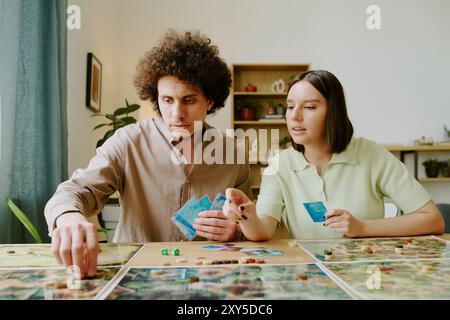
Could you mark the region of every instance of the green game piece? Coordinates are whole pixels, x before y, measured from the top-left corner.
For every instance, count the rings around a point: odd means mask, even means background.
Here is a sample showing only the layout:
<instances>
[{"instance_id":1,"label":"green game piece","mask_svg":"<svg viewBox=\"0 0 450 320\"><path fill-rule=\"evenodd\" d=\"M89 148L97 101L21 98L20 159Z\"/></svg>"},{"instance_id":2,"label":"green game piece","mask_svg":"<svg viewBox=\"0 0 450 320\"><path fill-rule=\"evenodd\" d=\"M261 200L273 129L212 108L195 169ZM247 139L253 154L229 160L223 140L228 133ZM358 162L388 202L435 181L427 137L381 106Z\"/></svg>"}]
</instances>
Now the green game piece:
<instances>
[{"instance_id":1,"label":"green game piece","mask_svg":"<svg viewBox=\"0 0 450 320\"><path fill-rule=\"evenodd\" d=\"M167 248L163 248L165 249L162 249L161 253L163 254L161 255L169 255L169 252Z\"/></svg>"},{"instance_id":2,"label":"green game piece","mask_svg":"<svg viewBox=\"0 0 450 320\"><path fill-rule=\"evenodd\" d=\"M179 254L179 250L180 249L176 248L172 250L172 252L174 256L178 256Z\"/></svg>"}]
</instances>

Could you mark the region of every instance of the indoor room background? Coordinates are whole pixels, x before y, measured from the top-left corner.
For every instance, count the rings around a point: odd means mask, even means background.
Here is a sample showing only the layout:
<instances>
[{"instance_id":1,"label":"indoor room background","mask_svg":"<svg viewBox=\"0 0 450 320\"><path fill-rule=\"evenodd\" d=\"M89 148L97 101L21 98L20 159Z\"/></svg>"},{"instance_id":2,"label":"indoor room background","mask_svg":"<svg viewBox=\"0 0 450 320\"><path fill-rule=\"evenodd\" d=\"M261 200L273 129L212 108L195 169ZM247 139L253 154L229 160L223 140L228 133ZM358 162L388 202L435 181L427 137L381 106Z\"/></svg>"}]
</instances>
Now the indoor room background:
<instances>
[{"instance_id":1,"label":"indoor room background","mask_svg":"<svg viewBox=\"0 0 450 320\"><path fill-rule=\"evenodd\" d=\"M68 161L69 176L76 168L85 167L95 152L96 141L105 133L101 130L91 131L100 119L90 117L93 112L84 106L87 52L93 52L103 63L102 112L113 111L126 100L142 104L138 117L142 119L154 116L150 104L139 100L132 82L137 62L141 56L155 45L167 29L172 28L179 31L198 29L209 36L218 47L227 64L310 64L310 69L328 69L339 78L345 89L349 113L357 136L363 136L383 144L407 144L423 136L439 141L445 140L444 124L450 127L450 104L446 95L449 89L450 58L450 2L445 0L386 0L368 1L362 0L322 1L296 0L188 0L94 0L71 0L67 3L79 6L81 11L81 29L68 30ZM450 202L450 183L424 183L436 202ZM226 106L208 121L221 129L229 128L232 122L229 101ZM381 30L370 30L366 24L369 15L366 11L371 4L380 7ZM436 157L442 160L450 158L448 153L419 154L419 176L424 176L423 160ZM412 170L413 156L406 156L406 165Z\"/></svg>"}]
</instances>

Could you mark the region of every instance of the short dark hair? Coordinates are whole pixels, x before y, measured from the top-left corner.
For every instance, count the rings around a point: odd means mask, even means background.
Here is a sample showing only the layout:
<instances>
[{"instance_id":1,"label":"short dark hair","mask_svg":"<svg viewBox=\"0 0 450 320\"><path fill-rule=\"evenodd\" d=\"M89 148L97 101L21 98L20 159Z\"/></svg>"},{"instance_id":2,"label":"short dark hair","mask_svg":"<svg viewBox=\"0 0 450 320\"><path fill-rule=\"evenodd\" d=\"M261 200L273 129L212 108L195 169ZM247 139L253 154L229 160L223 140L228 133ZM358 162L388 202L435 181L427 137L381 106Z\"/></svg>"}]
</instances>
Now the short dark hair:
<instances>
[{"instance_id":1,"label":"short dark hair","mask_svg":"<svg viewBox=\"0 0 450 320\"><path fill-rule=\"evenodd\" d=\"M158 92L157 87L159 79L165 76L174 76L180 80L201 89L207 99L215 102L207 114L213 113L223 107L226 99L229 94L232 81L231 78L231 73L223 59L219 55L219 51L217 46L211 44L211 40L207 37L198 31L188 32L181 34L173 30L169 30L162 39L159 46L155 47L145 54L140 60L137 66L137 71L134 80L134 84L138 92L139 97L143 100L149 100L153 103L155 112L161 115L158 103Z\"/></svg>"},{"instance_id":2,"label":"short dark hair","mask_svg":"<svg viewBox=\"0 0 450 320\"><path fill-rule=\"evenodd\" d=\"M325 70L313 70L301 74L294 78L293 82L289 83L288 93L294 84L303 80L308 82L316 88L325 98L327 102L328 108L326 119L325 132L325 137L330 153L339 153L345 150L352 139L353 133L353 127L348 115L343 87L337 78L331 73ZM304 146L296 144L292 141L294 148L300 152L304 152Z\"/></svg>"}]
</instances>

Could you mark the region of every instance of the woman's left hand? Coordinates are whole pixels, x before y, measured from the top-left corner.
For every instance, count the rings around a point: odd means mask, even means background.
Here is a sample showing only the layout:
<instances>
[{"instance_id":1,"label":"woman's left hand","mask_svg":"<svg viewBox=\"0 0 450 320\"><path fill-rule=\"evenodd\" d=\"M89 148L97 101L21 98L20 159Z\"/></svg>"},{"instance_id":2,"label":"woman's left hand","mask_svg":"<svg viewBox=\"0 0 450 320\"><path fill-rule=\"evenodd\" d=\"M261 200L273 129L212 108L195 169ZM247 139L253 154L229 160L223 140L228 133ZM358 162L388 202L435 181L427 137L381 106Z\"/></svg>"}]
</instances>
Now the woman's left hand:
<instances>
[{"instance_id":1,"label":"woman's left hand","mask_svg":"<svg viewBox=\"0 0 450 320\"><path fill-rule=\"evenodd\" d=\"M325 216L327 219L324 224L324 226L331 227L335 232L341 233L350 238L357 237L364 237L364 225L363 221L361 221L352 216L348 211L341 209L335 209L327 212Z\"/></svg>"}]
</instances>

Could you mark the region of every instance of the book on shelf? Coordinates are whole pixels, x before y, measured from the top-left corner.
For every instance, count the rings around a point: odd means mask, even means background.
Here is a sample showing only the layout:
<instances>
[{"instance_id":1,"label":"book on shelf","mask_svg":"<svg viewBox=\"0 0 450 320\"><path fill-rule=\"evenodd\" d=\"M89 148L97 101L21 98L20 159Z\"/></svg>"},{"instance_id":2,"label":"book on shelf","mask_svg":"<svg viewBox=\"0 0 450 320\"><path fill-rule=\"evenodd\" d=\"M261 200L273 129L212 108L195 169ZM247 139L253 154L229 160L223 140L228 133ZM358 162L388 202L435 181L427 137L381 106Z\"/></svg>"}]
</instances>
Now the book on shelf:
<instances>
[{"instance_id":1,"label":"book on shelf","mask_svg":"<svg viewBox=\"0 0 450 320\"><path fill-rule=\"evenodd\" d=\"M284 118L268 119L260 118L259 121L262 122L274 122L285 123L285 119Z\"/></svg>"},{"instance_id":2,"label":"book on shelf","mask_svg":"<svg viewBox=\"0 0 450 320\"><path fill-rule=\"evenodd\" d=\"M276 114L270 115L272 114L267 114L262 116L261 115L260 120L264 119L268 120L277 119L285 119L285 115L281 114Z\"/></svg>"}]
</instances>

